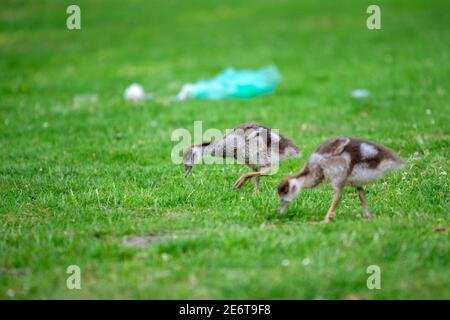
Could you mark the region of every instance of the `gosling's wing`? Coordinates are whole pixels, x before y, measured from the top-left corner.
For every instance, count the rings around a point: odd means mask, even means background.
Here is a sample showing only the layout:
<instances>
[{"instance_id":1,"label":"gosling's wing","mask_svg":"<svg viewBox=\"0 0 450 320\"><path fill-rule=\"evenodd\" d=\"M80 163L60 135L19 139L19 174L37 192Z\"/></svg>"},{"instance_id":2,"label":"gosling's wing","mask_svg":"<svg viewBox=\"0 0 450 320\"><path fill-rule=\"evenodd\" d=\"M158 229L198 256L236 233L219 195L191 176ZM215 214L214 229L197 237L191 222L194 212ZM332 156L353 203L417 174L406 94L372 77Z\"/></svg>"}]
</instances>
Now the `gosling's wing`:
<instances>
[{"instance_id":1,"label":"gosling's wing","mask_svg":"<svg viewBox=\"0 0 450 320\"><path fill-rule=\"evenodd\" d=\"M364 139L344 137L336 137L328 140L319 147L316 152L325 158L338 156L344 153L344 152L350 156L350 168L357 164L364 164L372 168L376 168L384 160L390 160L401 165L403 162L392 150L384 146Z\"/></svg>"},{"instance_id":2,"label":"gosling's wing","mask_svg":"<svg viewBox=\"0 0 450 320\"><path fill-rule=\"evenodd\" d=\"M319 148L314 152L321 155L324 157L328 157L335 156L342 154L347 146L351 143L351 139L347 137L336 137L330 139L326 141L321 145L320 144Z\"/></svg>"}]
</instances>

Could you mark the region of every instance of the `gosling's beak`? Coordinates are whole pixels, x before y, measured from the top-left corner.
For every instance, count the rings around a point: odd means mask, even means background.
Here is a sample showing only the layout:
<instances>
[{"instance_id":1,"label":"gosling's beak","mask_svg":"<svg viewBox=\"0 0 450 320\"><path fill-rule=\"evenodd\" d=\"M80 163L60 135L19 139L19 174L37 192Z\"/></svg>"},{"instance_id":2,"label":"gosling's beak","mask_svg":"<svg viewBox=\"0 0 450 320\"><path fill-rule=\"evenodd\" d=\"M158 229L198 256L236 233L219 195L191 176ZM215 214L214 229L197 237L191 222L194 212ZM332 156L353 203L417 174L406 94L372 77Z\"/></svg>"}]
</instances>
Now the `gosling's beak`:
<instances>
[{"instance_id":1,"label":"gosling's beak","mask_svg":"<svg viewBox=\"0 0 450 320\"><path fill-rule=\"evenodd\" d=\"M186 165L185 164L184 177L187 177L192 169L192 166Z\"/></svg>"},{"instance_id":2,"label":"gosling's beak","mask_svg":"<svg viewBox=\"0 0 450 320\"><path fill-rule=\"evenodd\" d=\"M279 211L279 212L282 216L286 211L289 204L289 202L284 200L281 200L281 205Z\"/></svg>"}]
</instances>

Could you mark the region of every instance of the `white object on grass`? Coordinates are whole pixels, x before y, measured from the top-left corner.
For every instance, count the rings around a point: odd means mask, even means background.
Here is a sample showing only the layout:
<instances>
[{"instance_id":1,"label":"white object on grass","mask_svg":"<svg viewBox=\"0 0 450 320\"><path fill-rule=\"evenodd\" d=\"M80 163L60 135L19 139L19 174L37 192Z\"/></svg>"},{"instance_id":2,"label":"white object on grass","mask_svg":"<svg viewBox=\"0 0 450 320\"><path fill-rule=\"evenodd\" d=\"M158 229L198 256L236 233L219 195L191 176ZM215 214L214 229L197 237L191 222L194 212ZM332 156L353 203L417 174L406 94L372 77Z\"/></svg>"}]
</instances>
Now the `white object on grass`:
<instances>
[{"instance_id":1,"label":"white object on grass","mask_svg":"<svg viewBox=\"0 0 450 320\"><path fill-rule=\"evenodd\" d=\"M365 89L356 89L351 92L351 96L354 98L363 98L369 96L369 91Z\"/></svg>"},{"instance_id":2,"label":"white object on grass","mask_svg":"<svg viewBox=\"0 0 450 320\"><path fill-rule=\"evenodd\" d=\"M126 100L137 101L143 100L145 96L145 93L143 88L140 84L134 83L133 82L125 91L124 96Z\"/></svg>"}]
</instances>

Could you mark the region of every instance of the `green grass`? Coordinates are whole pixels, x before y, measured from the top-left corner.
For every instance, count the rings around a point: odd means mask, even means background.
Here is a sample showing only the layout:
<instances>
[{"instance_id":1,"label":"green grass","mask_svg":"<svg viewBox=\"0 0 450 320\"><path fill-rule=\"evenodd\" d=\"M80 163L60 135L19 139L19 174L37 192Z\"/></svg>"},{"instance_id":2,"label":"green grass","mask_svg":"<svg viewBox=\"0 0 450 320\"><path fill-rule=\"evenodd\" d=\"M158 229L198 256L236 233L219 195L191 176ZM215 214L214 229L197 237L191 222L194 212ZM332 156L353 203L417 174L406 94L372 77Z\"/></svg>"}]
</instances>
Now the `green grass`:
<instances>
[{"instance_id":1,"label":"green grass","mask_svg":"<svg viewBox=\"0 0 450 320\"><path fill-rule=\"evenodd\" d=\"M367 299L450 298L449 189L449 109L450 35L448 1L377 1L382 11L382 31L370 31L366 27L368 1L195 1L81 1L82 30L69 32L65 27L67 1L49 1L1 1L0 10L0 299L40 298L231 298L344 299L352 295ZM348 188L332 225L312 225L307 222L323 219L334 191L327 185L303 192L290 207L286 216L278 217L276 188L281 178L302 168L306 158L324 139L337 135L364 137L391 147L407 162L405 168L368 187L368 200L375 219L365 222L356 193ZM251 120L279 129L302 147L304 156L284 162L277 174L262 180L262 192L255 196L251 183L236 193L230 190L235 180L248 169L242 166L197 166L187 180L182 177L182 167L171 163L171 132L178 127L192 130L194 120L203 120L203 128L227 129ZM213 76L227 66L253 68L273 63L278 66L284 78L275 94L248 100L200 101L176 102L172 99L183 83ZM156 99L135 104L123 102L123 89L135 81L157 95ZM66 267L73 264L82 267L82 290L66 289ZM366 286L368 265L380 265L382 290L369 290ZM126 247L123 239L154 235L154 239L142 247ZM351 99L349 92L364 87L372 93L366 100ZM99 101L75 103L75 95L97 93Z\"/></svg>"}]
</instances>

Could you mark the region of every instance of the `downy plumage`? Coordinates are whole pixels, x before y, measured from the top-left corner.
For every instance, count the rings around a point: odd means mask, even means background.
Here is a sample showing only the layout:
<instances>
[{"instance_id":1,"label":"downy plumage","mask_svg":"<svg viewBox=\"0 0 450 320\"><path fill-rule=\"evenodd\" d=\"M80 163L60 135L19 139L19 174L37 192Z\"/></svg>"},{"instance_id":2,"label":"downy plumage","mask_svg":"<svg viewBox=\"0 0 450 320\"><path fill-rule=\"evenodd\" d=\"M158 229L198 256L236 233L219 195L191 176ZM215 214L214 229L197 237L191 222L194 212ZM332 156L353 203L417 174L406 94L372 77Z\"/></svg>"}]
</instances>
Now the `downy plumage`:
<instances>
[{"instance_id":1,"label":"downy plumage","mask_svg":"<svg viewBox=\"0 0 450 320\"><path fill-rule=\"evenodd\" d=\"M190 146L184 153L183 160L185 167L184 175L187 177L195 164L199 164L204 156L211 156L223 158L233 158L238 162L248 166L254 171L243 175L238 179L234 185L234 189L238 189L249 179L254 178L257 192L259 189L259 177L270 173L273 167L278 165L281 161L299 154L300 150L292 141L284 137L276 131L270 128L254 123L247 123L236 127L220 139L213 141Z\"/></svg>"}]
</instances>

